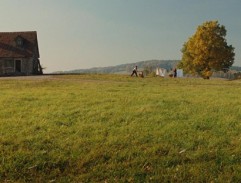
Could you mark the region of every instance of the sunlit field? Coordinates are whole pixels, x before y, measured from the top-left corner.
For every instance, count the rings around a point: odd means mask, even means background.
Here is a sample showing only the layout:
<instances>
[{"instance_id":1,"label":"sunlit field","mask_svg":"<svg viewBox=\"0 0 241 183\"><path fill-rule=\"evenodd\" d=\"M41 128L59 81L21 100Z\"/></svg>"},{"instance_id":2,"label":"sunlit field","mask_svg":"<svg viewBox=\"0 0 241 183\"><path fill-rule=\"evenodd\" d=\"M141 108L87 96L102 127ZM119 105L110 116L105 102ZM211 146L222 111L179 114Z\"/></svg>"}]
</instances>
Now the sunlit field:
<instances>
[{"instance_id":1,"label":"sunlit field","mask_svg":"<svg viewBox=\"0 0 241 183\"><path fill-rule=\"evenodd\" d=\"M70 75L66 76L23 77L23 79L11 78L0 79L0 182L154 182L241 182L241 80L232 81L216 79L205 80L194 78L138 78L122 75Z\"/></svg>"}]
</instances>

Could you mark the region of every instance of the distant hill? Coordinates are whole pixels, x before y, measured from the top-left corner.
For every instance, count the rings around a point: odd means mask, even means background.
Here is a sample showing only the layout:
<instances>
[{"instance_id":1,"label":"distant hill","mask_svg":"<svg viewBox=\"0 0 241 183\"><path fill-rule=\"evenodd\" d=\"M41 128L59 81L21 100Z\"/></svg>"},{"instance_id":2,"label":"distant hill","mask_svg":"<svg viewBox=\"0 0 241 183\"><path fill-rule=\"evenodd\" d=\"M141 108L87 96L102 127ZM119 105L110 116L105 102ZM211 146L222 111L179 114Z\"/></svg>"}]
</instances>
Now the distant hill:
<instances>
[{"instance_id":1,"label":"distant hill","mask_svg":"<svg viewBox=\"0 0 241 183\"><path fill-rule=\"evenodd\" d=\"M229 69L232 70L234 70L240 72L241 72L241 67L239 66L233 66Z\"/></svg>"},{"instance_id":2,"label":"distant hill","mask_svg":"<svg viewBox=\"0 0 241 183\"><path fill-rule=\"evenodd\" d=\"M176 66L179 61L180 60L149 60L145 61L141 61L133 63L123 64L115 66L103 67L98 67L87 69L79 69L67 71L60 72L63 73L104 73L121 74L125 74L130 73L135 66L138 66L138 70L143 70L143 69L148 67L149 68L154 69L157 67L164 68L168 70L169 70Z\"/></svg>"},{"instance_id":3,"label":"distant hill","mask_svg":"<svg viewBox=\"0 0 241 183\"><path fill-rule=\"evenodd\" d=\"M169 71L175 67L179 62L179 60L149 60L145 61L139 61L139 62L123 64L114 66L104 67L97 67L86 69L78 69L66 71L53 72L56 73L64 73L62 74L69 73L94 73L113 74L127 74L131 73L134 67L137 66L138 66L138 70L143 70L146 68L153 70L158 67L167 69ZM237 66L233 66L229 69L232 70L234 70L240 72L241 72L241 67Z\"/></svg>"}]
</instances>

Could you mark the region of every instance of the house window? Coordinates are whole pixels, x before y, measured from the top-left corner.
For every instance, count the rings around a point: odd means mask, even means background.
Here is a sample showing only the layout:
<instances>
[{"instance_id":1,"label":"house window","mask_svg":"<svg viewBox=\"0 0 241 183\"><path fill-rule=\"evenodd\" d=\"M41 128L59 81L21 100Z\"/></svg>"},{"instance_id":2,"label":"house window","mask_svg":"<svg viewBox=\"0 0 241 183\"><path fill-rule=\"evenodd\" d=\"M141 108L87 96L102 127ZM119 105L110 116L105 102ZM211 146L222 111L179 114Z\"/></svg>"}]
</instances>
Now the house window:
<instances>
[{"instance_id":1,"label":"house window","mask_svg":"<svg viewBox=\"0 0 241 183\"><path fill-rule=\"evenodd\" d=\"M14 40L16 41L16 45L20 47L24 46L23 45L23 38L19 36Z\"/></svg>"},{"instance_id":2,"label":"house window","mask_svg":"<svg viewBox=\"0 0 241 183\"><path fill-rule=\"evenodd\" d=\"M17 44L18 46L22 46L23 44L23 40L21 39L17 39Z\"/></svg>"},{"instance_id":3,"label":"house window","mask_svg":"<svg viewBox=\"0 0 241 183\"><path fill-rule=\"evenodd\" d=\"M14 72L14 60L4 60L4 73L10 73Z\"/></svg>"}]
</instances>

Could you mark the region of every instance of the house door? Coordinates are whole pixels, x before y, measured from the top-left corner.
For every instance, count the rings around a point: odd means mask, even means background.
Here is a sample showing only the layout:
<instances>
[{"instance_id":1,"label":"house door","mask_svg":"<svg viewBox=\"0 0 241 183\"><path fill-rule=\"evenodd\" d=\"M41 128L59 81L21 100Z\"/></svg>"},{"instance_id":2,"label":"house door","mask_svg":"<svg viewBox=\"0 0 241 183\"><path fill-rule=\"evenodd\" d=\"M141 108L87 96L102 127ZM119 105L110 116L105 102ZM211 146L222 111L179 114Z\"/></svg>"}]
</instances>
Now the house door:
<instances>
[{"instance_id":1,"label":"house door","mask_svg":"<svg viewBox=\"0 0 241 183\"><path fill-rule=\"evenodd\" d=\"M22 71L21 69L22 63L21 65L21 60L15 60L15 72L21 72Z\"/></svg>"}]
</instances>

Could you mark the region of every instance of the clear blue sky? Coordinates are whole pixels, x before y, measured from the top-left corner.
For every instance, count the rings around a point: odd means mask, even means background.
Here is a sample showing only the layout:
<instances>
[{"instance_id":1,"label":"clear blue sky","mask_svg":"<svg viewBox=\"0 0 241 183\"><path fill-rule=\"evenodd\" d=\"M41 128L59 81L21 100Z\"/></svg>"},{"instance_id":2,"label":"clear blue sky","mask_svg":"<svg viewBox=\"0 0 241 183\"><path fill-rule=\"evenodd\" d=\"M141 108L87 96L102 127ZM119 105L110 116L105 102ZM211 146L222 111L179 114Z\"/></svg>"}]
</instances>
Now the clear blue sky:
<instances>
[{"instance_id":1,"label":"clear blue sky","mask_svg":"<svg viewBox=\"0 0 241 183\"><path fill-rule=\"evenodd\" d=\"M183 44L195 31L197 26L208 20L218 20L220 24L225 26L227 30L227 42L235 47L235 65L241 66L241 0L1 0L0 5L0 20L1 24L0 32L17 31L37 31L40 53L40 58L41 64L45 67L47 72L105 66L109 66L152 59L181 59L181 54L180 50Z\"/></svg>"}]
</instances>

